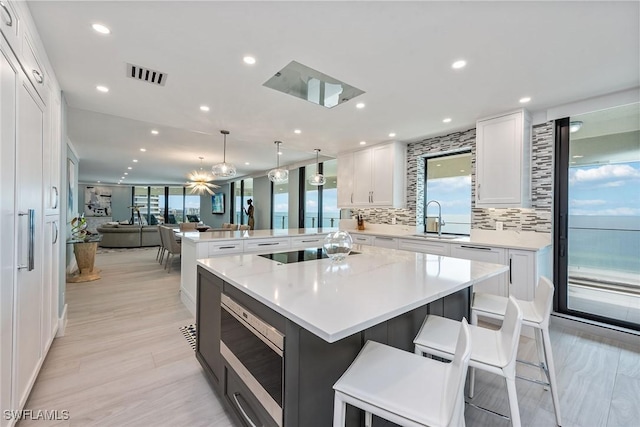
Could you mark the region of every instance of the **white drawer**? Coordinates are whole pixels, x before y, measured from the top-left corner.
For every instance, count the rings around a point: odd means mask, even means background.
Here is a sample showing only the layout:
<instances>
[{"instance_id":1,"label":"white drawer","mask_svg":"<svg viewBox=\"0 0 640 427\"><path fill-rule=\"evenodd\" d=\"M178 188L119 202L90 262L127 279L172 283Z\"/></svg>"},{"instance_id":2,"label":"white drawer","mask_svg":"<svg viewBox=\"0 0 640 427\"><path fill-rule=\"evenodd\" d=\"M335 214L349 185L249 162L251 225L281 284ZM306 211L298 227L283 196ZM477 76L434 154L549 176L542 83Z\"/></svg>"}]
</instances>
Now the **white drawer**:
<instances>
[{"instance_id":1,"label":"white drawer","mask_svg":"<svg viewBox=\"0 0 640 427\"><path fill-rule=\"evenodd\" d=\"M281 238L279 239L251 239L245 240L243 244L244 252L263 252L265 253L281 251L290 247L290 238Z\"/></svg>"},{"instance_id":2,"label":"white drawer","mask_svg":"<svg viewBox=\"0 0 640 427\"><path fill-rule=\"evenodd\" d=\"M354 245L355 244L373 245L374 240L374 236L358 234L351 234Z\"/></svg>"},{"instance_id":3,"label":"white drawer","mask_svg":"<svg viewBox=\"0 0 640 427\"><path fill-rule=\"evenodd\" d=\"M375 236L374 241L374 246L378 247L382 247L392 249L398 249L398 239L390 237L382 236Z\"/></svg>"},{"instance_id":4,"label":"white drawer","mask_svg":"<svg viewBox=\"0 0 640 427\"><path fill-rule=\"evenodd\" d=\"M45 80L47 77L41 62L38 58L34 44L29 33L26 31L23 37L22 61L22 65L28 78L43 99L47 104L47 98L45 94L46 88Z\"/></svg>"},{"instance_id":5,"label":"white drawer","mask_svg":"<svg viewBox=\"0 0 640 427\"><path fill-rule=\"evenodd\" d=\"M450 244L441 242L437 242L424 240L404 239L400 239L398 248L402 250L424 253L437 255L450 256Z\"/></svg>"},{"instance_id":6,"label":"white drawer","mask_svg":"<svg viewBox=\"0 0 640 427\"><path fill-rule=\"evenodd\" d=\"M227 255L228 254L235 254L243 252L243 245L241 241L226 241L224 242L213 242L208 244L208 256L210 257Z\"/></svg>"},{"instance_id":7,"label":"white drawer","mask_svg":"<svg viewBox=\"0 0 640 427\"><path fill-rule=\"evenodd\" d=\"M297 236L291 238L291 248L303 248L318 247L322 247L325 239L326 235L312 235L308 236Z\"/></svg>"}]
</instances>

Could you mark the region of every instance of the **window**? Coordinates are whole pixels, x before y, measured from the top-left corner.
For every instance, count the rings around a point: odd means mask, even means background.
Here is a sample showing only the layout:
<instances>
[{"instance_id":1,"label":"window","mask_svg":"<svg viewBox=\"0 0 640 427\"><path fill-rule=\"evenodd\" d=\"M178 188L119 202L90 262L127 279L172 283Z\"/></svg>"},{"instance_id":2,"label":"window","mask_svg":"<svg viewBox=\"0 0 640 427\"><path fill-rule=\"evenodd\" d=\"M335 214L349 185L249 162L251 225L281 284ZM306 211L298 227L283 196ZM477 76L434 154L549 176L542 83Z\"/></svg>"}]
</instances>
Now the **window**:
<instances>
[{"instance_id":1,"label":"window","mask_svg":"<svg viewBox=\"0 0 640 427\"><path fill-rule=\"evenodd\" d=\"M234 210L232 220L233 223L238 224L242 224L243 215L242 192L242 181L234 182L233 188Z\"/></svg>"},{"instance_id":2,"label":"window","mask_svg":"<svg viewBox=\"0 0 640 427\"><path fill-rule=\"evenodd\" d=\"M323 174L326 178L326 182L322 189L322 227L337 227L340 216L340 210L337 206L337 159L322 162L323 168Z\"/></svg>"},{"instance_id":3,"label":"window","mask_svg":"<svg viewBox=\"0 0 640 427\"><path fill-rule=\"evenodd\" d=\"M175 224L185 222L184 209L185 198L184 195L184 187L168 187L168 224Z\"/></svg>"},{"instance_id":4,"label":"window","mask_svg":"<svg viewBox=\"0 0 640 427\"><path fill-rule=\"evenodd\" d=\"M249 199L253 199L253 181L252 177L247 179L243 180L243 187L242 192L243 196L241 208L246 209L248 208L247 201ZM248 225L248 218L246 214L245 215L243 209L243 223ZM254 217L255 220L255 214Z\"/></svg>"},{"instance_id":5,"label":"window","mask_svg":"<svg viewBox=\"0 0 640 427\"><path fill-rule=\"evenodd\" d=\"M152 225L164 223L165 215L165 187L150 187L149 204L149 218L147 219L148 223Z\"/></svg>"},{"instance_id":6,"label":"window","mask_svg":"<svg viewBox=\"0 0 640 427\"><path fill-rule=\"evenodd\" d=\"M284 229L288 228L289 193L289 182L281 184L273 184L272 191L273 196L272 209L272 229Z\"/></svg>"},{"instance_id":7,"label":"window","mask_svg":"<svg viewBox=\"0 0 640 427\"><path fill-rule=\"evenodd\" d=\"M143 224L148 224L147 220L148 216L149 207L148 194L148 187L140 187L136 186L133 190L134 194L133 198L132 209L131 207L133 222L135 224L140 224L140 220Z\"/></svg>"},{"instance_id":8,"label":"window","mask_svg":"<svg viewBox=\"0 0 640 427\"><path fill-rule=\"evenodd\" d=\"M471 223L471 152L464 152L435 157L425 158L425 231L437 231L437 225L438 207L436 203L427 203L435 199L441 206L442 219L445 223L442 227L442 233L470 235Z\"/></svg>"},{"instance_id":9,"label":"window","mask_svg":"<svg viewBox=\"0 0 640 427\"><path fill-rule=\"evenodd\" d=\"M319 196L320 190L322 186L316 186L309 184L309 179L315 175L315 165L310 165L304 168L304 179L301 183L304 187L304 228L316 228L319 224L319 212L320 214Z\"/></svg>"},{"instance_id":10,"label":"window","mask_svg":"<svg viewBox=\"0 0 640 427\"><path fill-rule=\"evenodd\" d=\"M200 195L194 194L185 194L185 203L184 207L185 213L185 222L200 222Z\"/></svg>"}]
</instances>

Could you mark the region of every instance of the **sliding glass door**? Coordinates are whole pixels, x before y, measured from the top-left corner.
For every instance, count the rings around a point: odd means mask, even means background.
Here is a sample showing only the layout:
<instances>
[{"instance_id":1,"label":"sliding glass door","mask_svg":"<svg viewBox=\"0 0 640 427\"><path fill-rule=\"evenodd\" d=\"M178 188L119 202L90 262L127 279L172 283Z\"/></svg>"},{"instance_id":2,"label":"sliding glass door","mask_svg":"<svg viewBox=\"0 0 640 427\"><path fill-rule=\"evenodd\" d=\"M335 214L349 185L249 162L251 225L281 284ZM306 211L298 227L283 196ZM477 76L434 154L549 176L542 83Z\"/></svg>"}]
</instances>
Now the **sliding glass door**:
<instances>
[{"instance_id":1,"label":"sliding glass door","mask_svg":"<svg viewBox=\"0 0 640 427\"><path fill-rule=\"evenodd\" d=\"M640 111L638 103L565 119L557 129L556 238L556 263L558 267L559 311L640 330Z\"/></svg>"}]
</instances>

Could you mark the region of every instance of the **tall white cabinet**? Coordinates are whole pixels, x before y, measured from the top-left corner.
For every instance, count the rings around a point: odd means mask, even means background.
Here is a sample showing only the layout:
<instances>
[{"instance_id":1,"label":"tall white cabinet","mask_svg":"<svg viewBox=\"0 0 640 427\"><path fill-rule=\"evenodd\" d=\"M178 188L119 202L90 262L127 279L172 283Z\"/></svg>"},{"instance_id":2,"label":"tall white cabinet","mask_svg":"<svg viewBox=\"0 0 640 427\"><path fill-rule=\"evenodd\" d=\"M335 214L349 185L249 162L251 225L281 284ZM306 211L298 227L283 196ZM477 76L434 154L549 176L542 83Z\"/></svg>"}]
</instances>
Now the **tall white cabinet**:
<instances>
[{"instance_id":1,"label":"tall white cabinet","mask_svg":"<svg viewBox=\"0 0 640 427\"><path fill-rule=\"evenodd\" d=\"M475 206L500 208L515 207L530 207L531 201L531 120L530 115L523 109L517 111L488 118L477 122L476 129L476 179Z\"/></svg>"},{"instance_id":2,"label":"tall white cabinet","mask_svg":"<svg viewBox=\"0 0 640 427\"><path fill-rule=\"evenodd\" d=\"M57 330L60 256L60 220L59 199L62 160L61 139L61 96L59 87L52 73L47 71L48 62L25 4L2 0L0 11L0 143L0 407L0 427L15 425L15 420L4 415L5 411L18 410L23 408Z\"/></svg>"}]
</instances>

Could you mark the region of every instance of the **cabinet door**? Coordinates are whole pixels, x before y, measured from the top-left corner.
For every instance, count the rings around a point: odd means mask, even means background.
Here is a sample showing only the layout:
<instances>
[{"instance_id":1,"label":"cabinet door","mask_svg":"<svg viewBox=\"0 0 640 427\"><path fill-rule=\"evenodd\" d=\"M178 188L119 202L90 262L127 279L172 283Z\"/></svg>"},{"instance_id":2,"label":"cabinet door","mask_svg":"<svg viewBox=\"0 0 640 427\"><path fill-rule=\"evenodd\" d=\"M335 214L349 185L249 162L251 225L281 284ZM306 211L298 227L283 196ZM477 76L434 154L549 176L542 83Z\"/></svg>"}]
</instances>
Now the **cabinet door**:
<instances>
[{"instance_id":1,"label":"cabinet door","mask_svg":"<svg viewBox=\"0 0 640 427\"><path fill-rule=\"evenodd\" d=\"M59 271L59 248L60 244L59 236L60 232L58 216L48 216L45 221L44 236L43 277L43 316L42 345L44 349L48 348L55 335L57 328L58 295Z\"/></svg>"},{"instance_id":2,"label":"cabinet door","mask_svg":"<svg viewBox=\"0 0 640 427\"><path fill-rule=\"evenodd\" d=\"M19 67L7 44L0 35L0 202L0 280L2 284L0 288L0 408L7 409L17 409L11 403L13 331L13 310L15 269L16 265L15 252L16 231L14 190L15 178L16 111L13 107L16 103L16 91L19 73ZM1 417L0 426L9 425L9 421ZM3 23L6 15L2 15Z\"/></svg>"},{"instance_id":3,"label":"cabinet door","mask_svg":"<svg viewBox=\"0 0 640 427\"><path fill-rule=\"evenodd\" d=\"M197 275L198 273L197 293L196 316L197 329L196 332L196 354L207 374L211 379L218 390L220 390L223 371L222 358L220 354L220 342L221 332L220 327L221 317L221 297L223 284L222 280L198 266Z\"/></svg>"},{"instance_id":4,"label":"cabinet door","mask_svg":"<svg viewBox=\"0 0 640 427\"><path fill-rule=\"evenodd\" d=\"M353 153L347 153L338 156L337 163L338 161L337 170L337 207L348 207L353 205L353 187L354 165L354 160Z\"/></svg>"},{"instance_id":5,"label":"cabinet door","mask_svg":"<svg viewBox=\"0 0 640 427\"><path fill-rule=\"evenodd\" d=\"M20 34L21 24L20 19L11 1L3 0L0 6L0 31L5 37L14 51L19 51L21 32Z\"/></svg>"},{"instance_id":6,"label":"cabinet door","mask_svg":"<svg viewBox=\"0 0 640 427\"><path fill-rule=\"evenodd\" d=\"M510 268L509 277L509 294L520 300L533 300L535 291L535 285L537 281L536 275L535 262L536 255L535 252L509 249L509 264Z\"/></svg>"},{"instance_id":7,"label":"cabinet door","mask_svg":"<svg viewBox=\"0 0 640 427\"><path fill-rule=\"evenodd\" d=\"M521 113L515 113L493 119L477 122L476 149L476 206L519 206L521 202L522 174L521 175L522 158L523 117Z\"/></svg>"},{"instance_id":8,"label":"cabinet door","mask_svg":"<svg viewBox=\"0 0 640 427\"><path fill-rule=\"evenodd\" d=\"M45 128L45 134L43 152L43 196L44 206L46 214L59 214L60 194L61 145L60 141L61 103L59 94L55 88L48 87L48 101Z\"/></svg>"},{"instance_id":9,"label":"cabinet door","mask_svg":"<svg viewBox=\"0 0 640 427\"><path fill-rule=\"evenodd\" d=\"M376 205L389 206L393 205L394 177L394 145L384 145L386 146L374 147L372 150L372 185L371 204Z\"/></svg>"},{"instance_id":10,"label":"cabinet door","mask_svg":"<svg viewBox=\"0 0 640 427\"><path fill-rule=\"evenodd\" d=\"M353 153L354 164L353 169L353 206L371 206L372 186L372 151L369 149Z\"/></svg>"},{"instance_id":11,"label":"cabinet door","mask_svg":"<svg viewBox=\"0 0 640 427\"><path fill-rule=\"evenodd\" d=\"M14 313L15 324L14 371L14 388L15 406L22 407L25 403L43 358L42 338L42 303L43 299L42 258L43 252L42 165L44 106L25 76L21 74L17 95L16 194L17 210L20 214L16 219L17 241L17 262L20 266L17 272ZM32 221L27 215L31 210L35 214Z\"/></svg>"},{"instance_id":12,"label":"cabinet door","mask_svg":"<svg viewBox=\"0 0 640 427\"><path fill-rule=\"evenodd\" d=\"M451 256L453 257L477 261L506 265L507 263L505 250L500 248L496 248L473 245L456 245L451 245ZM507 272L486 280L474 286L474 291L484 292L504 296L508 296L507 281Z\"/></svg>"}]
</instances>

